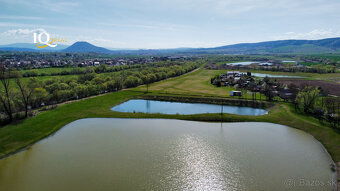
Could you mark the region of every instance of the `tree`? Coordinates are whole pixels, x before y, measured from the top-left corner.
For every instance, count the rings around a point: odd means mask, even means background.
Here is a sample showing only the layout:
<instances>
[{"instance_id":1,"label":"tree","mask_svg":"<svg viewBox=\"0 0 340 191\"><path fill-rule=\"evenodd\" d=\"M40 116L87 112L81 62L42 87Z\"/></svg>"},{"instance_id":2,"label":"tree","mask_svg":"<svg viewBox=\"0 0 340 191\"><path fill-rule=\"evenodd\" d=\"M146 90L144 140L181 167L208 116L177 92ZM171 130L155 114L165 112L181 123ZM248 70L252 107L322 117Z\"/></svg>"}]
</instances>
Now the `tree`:
<instances>
[{"instance_id":1,"label":"tree","mask_svg":"<svg viewBox=\"0 0 340 191\"><path fill-rule=\"evenodd\" d=\"M149 84L157 80L157 77L153 74L147 74L145 78L145 83L147 88L147 92L148 92L149 86Z\"/></svg>"},{"instance_id":2,"label":"tree","mask_svg":"<svg viewBox=\"0 0 340 191\"><path fill-rule=\"evenodd\" d=\"M36 106L37 107L41 106L43 102L47 100L47 98L48 94L46 90L47 89L45 89L41 87L38 87L34 89L34 93L32 93L32 97L31 99L32 105Z\"/></svg>"},{"instance_id":3,"label":"tree","mask_svg":"<svg viewBox=\"0 0 340 191\"><path fill-rule=\"evenodd\" d=\"M297 110L297 107L298 105L296 101L297 93L298 95L299 90L297 86L294 84L292 83L288 85L288 88L291 94L290 98L289 98L294 105L295 110Z\"/></svg>"},{"instance_id":4,"label":"tree","mask_svg":"<svg viewBox=\"0 0 340 191\"><path fill-rule=\"evenodd\" d=\"M2 84L2 85L0 93L0 101L4 110L4 111L8 117L9 121L12 121L13 119L12 100L13 97L12 94L10 81L11 71L10 69L6 69L5 66L0 66L0 80Z\"/></svg>"},{"instance_id":5,"label":"tree","mask_svg":"<svg viewBox=\"0 0 340 191\"><path fill-rule=\"evenodd\" d=\"M304 112L309 113L313 112L315 104L316 101L319 94L319 92L318 88L315 88L311 86L306 86L303 90L298 93L296 97L296 101L299 106L302 106Z\"/></svg>"},{"instance_id":6,"label":"tree","mask_svg":"<svg viewBox=\"0 0 340 191\"><path fill-rule=\"evenodd\" d=\"M272 101L275 95L274 96L273 90L274 90L271 85L270 85L265 82L262 86L263 87L262 90L263 88L263 93L267 98L269 101Z\"/></svg>"},{"instance_id":7,"label":"tree","mask_svg":"<svg viewBox=\"0 0 340 191\"><path fill-rule=\"evenodd\" d=\"M27 117L28 111L29 108L28 108L31 101L31 97L36 87L37 88L39 86L38 81L34 78L30 78L28 83L23 83L22 78L23 77L19 74L15 80L16 83L19 88L22 100L22 102L24 105L25 113L25 117Z\"/></svg>"},{"instance_id":8,"label":"tree","mask_svg":"<svg viewBox=\"0 0 340 191\"><path fill-rule=\"evenodd\" d=\"M270 78L267 76L266 75L263 79L264 82L268 84L270 82Z\"/></svg>"},{"instance_id":9,"label":"tree","mask_svg":"<svg viewBox=\"0 0 340 191\"><path fill-rule=\"evenodd\" d=\"M338 98L326 98L325 101L324 105L326 110L326 117L328 122L332 124L333 122L333 126L340 125L339 123L340 115L340 99Z\"/></svg>"},{"instance_id":10,"label":"tree","mask_svg":"<svg viewBox=\"0 0 340 191\"><path fill-rule=\"evenodd\" d=\"M95 68L95 72L98 73L103 73L107 71L107 66L105 64L101 64L101 65Z\"/></svg>"},{"instance_id":11,"label":"tree","mask_svg":"<svg viewBox=\"0 0 340 191\"><path fill-rule=\"evenodd\" d=\"M86 81L90 81L95 77L95 73L86 73L78 76L78 82L80 83L84 83Z\"/></svg>"},{"instance_id":12,"label":"tree","mask_svg":"<svg viewBox=\"0 0 340 191\"><path fill-rule=\"evenodd\" d=\"M122 78L119 76L116 75L112 76L112 78L114 82L114 90L117 91L122 89L123 85Z\"/></svg>"},{"instance_id":13,"label":"tree","mask_svg":"<svg viewBox=\"0 0 340 191\"><path fill-rule=\"evenodd\" d=\"M105 82L105 78L104 80L101 76L97 75L96 77L91 80L92 83L96 85L97 85L101 84Z\"/></svg>"},{"instance_id":14,"label":"tree","mask_svg":"<svg viewBox=\"0 0 340 191\"><path fill-rule=\"evenodd\" d=\"M141 80L137 77L133 76L129 76L125 81L124 85L128 88L133 87L137 87L135 86L139 85Z\"/></svg>"}]
</instances>

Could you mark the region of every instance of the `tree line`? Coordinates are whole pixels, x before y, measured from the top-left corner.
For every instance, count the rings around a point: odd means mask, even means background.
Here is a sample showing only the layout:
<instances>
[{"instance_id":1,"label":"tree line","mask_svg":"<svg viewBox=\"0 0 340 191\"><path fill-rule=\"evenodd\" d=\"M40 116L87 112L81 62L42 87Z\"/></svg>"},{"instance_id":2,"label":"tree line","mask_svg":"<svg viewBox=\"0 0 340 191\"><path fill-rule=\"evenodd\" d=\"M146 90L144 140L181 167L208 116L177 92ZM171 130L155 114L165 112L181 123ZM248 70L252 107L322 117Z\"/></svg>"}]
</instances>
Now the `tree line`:
<instances>
[{"instance_id":1,"label":"tree line","mask_svg":"<svg viewBox=\"0 0 340 191\"><path fill-rule=\"evenodd\" d=\"M147 67L167 67L175 64L180 62L153 62L155 63L142 64L138 64L109 66L105 64L102 64L98 66L75 67L70 70L71 69L65 69L61 71L53 71L49 74L45 72L39 72L39 69L35 69L27 71L21 70L22 76L24 77L28 77L49 76L70 75L77 75L92 72L99 74L102 73L107 73L116 72L129 69L140 68L145 67L147 64Z\"/></svg>"},{"instance_id":2,"label":"tree line","mask_svg":"<svg viewBox=\"0 0 340 191\"><path fill-rule=\"evenodd\" d=\"M175 64L170 63L153 64L137 68L138 69L123 70L108 74L102 74L96 73L94 69L70 78L62 78L52 77L43 81L40 81L34 77L24 78L22 74L16 70L12 69L8 69L4 67L0 67L0 114L2 114L1 124L11 122L14 120L25 118L33 114L30 111L30 110L53 105L67 101L74 100L109 92L117 91L123 88L129 88L144 84L148 84L168 78L178 76L193 70L201 65L199 62L179 62Z\"/></svg>"}]
</instances>

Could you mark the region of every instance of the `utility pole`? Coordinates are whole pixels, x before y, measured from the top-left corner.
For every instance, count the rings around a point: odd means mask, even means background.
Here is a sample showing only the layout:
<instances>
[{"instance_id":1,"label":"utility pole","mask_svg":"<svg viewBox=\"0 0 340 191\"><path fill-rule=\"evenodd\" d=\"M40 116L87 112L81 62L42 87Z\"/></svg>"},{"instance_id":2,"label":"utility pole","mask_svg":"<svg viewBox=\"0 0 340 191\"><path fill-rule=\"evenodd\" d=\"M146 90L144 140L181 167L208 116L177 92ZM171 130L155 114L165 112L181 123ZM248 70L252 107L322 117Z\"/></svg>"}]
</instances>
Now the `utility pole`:
<instances>
[{"instance_id":1,"label":"utility pole","mask_svg":"<svg viewBox=\"0 0 340 191\"><path fill-rule=\"evenodd\" d=\"M221 108L221 123L223 120L223 103L222 101Z\"/></svg>"}]
</instances>

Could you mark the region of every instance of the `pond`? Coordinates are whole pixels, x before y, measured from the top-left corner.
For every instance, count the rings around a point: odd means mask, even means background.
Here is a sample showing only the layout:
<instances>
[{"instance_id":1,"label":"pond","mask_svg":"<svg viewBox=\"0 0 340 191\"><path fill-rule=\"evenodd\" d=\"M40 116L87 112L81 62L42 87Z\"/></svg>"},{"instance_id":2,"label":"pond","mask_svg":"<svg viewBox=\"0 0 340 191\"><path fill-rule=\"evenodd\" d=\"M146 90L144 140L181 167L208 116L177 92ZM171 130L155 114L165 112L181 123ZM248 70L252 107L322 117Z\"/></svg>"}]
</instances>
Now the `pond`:
<instances>
[{"instance_id":1,"label":"pond","mask_svg":"<svg viewBox=\"0 0 340 191\"><path fill-rule=\"evenodd\" d=\"M259 77L263 78L267 76L270 78L304 78L300 76L282 75L275 75L260 73L251 73L252 76Z\"/></svg>"},{"instance_id":2,"label":"pond","mask_svg":"<svg viewBox=\"0 0 340 191\"><path fill-rule=\"evenodd\" d=\"M247 61L245 62L239 62L225 63L228 65L233 65L237 66L235 65L240 65L244 66L249 65L256 63L258 63L258 64L263 66L268 65L273 65L273 63L265 62L251 61Z\"/></svg>"},{"instance_id":3,"label":"pond","mask_svg":"<svg viewBox=\"0 0 340 191\"><path fill-rule=\"evenodd\" d=\"M116 106L110 109L113 111L124 112L134 112L151 113L174 114L190 114L211 113L221 113L222 107L221 105L212 104L194 103L171 102L167 101L144 100L142 99L133 99ZM268 113L268 111L264 109L248 107L234 106L223 105L223 113L226 113L242 115L263 115Z\"/></svg>"},{"instance_id":4,"label":"pond","mask_svg":"<svg viewBox=\"0 0 340 191\"><path fill-rule=\"evenodd\" d=\"M118 190L228 190L232 191L245 190L319 190L332 190L335 173L330 170L330 165L332 161L320 143L304 132L284 126L270 123L212 123L162 119L106 119L91 118L74 121L63 128L54 135L37 143L29 149L0 160L0 190L7 191L88 191L99 190L103 191ZM317 185L309 185L313 180Z\"/></svg>"},{"instance_id":5,"label":"pond","mask_svg":"<svg viewBox=\"0 0 340 191\"><path fill-rule=\"evenodd\" d=\"M293 63L297 64L297 61L293 60L284 60L280 62L285 63Z\"/></svg>"}]
</instances>

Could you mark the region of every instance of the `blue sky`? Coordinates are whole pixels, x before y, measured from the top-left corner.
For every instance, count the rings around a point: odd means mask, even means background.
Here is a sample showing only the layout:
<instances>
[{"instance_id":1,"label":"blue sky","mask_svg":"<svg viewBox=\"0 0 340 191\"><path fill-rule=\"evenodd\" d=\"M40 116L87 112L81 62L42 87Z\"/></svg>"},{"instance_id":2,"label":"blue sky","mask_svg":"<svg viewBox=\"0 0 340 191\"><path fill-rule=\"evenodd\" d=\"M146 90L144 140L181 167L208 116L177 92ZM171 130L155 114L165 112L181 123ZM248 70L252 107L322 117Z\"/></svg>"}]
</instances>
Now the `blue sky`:
<instances>
[{"instance_id":1,"label":"blue sky","mask_svg":"<svg viewBox=\"0 0 340 191\"><path fill-rule=\"evenodd\" d=\"M166 48L189 47L211 47L246 42L254 42L285 39L317 39L340 36L340 0L334 0L195 0L84 0L80 1L36 0L0 0L0 44L21 43L33 43L33 32L45 30L54 37L67 38L67 44L71 44L77 41L87 41L96 45L111 48Z\"/></svg>"}]
</instances>

